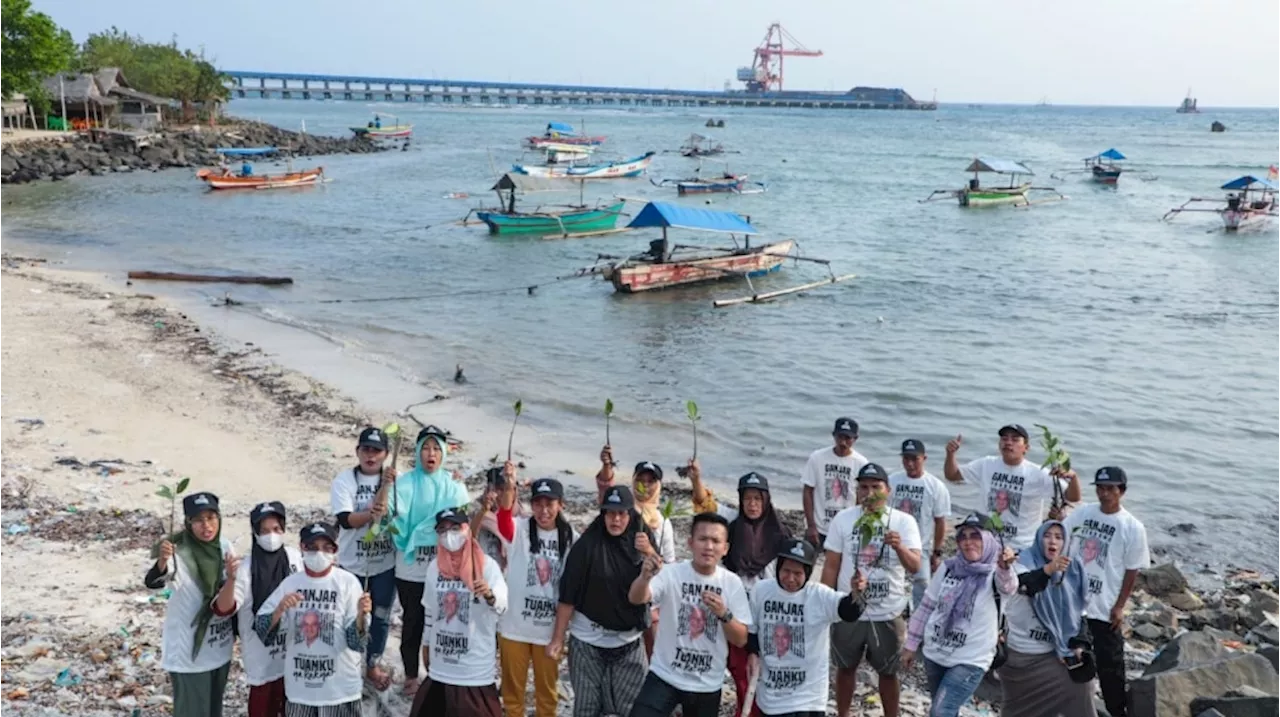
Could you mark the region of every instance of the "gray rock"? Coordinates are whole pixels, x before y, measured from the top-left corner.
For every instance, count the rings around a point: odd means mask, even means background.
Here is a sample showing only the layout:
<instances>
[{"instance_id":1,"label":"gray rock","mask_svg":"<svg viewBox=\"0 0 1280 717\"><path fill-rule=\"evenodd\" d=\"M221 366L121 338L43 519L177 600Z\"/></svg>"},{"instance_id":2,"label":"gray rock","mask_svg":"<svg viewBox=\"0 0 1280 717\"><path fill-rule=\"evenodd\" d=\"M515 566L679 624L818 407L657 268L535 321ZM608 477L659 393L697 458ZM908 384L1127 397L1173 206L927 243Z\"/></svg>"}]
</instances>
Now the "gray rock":
<instances>
[{"instance_id":1,"label":"gray rock","mask_svg":"<svg viewBox=\"0 0 1280 717\"><path fill-rule=\"evenodd\" d=\"M1198 697L1224 694L1229 690L1249 685L1274 694L1280 691L1280 679L1267 660L1259 655L1238 653L1214 662L1149 673L1130 683L1128 714L1132 717L1160 717L1189 714L1188 706ZM1187 646L1183 645L1180 654L1187 655ZM1217 706L1210 703L1205 708Z\"/></svg>"},{"instance_id":2,"label":"gray rock","mask_svg":"<svg viewBox=\"0 0 1280 717\"><path fill-rule=\"evenodd\" d=\"M1266 621L1252 628L1248 635L1258 644L1280 645L1280 627L1277 623L1275 616L1268 616Z\"/></svg>"},{"instance_id":3,"label":"gray rock","mask_svg":"<svg viewBox=\"0 0 1280 717\"><path fill-rule=\"evenodd\" d=\"M1156 655L1143 674L1147 676L1170 670L1185 669L1205 664L1217 662L1230 656L1232 652L1222 644L1217 636L1203 632L1187 632L1173 639Z\"/></svg>"},{"instance_id":4,"label":"gray rock","mask_svg":"<svg viewBox=\"0 0 1280 717\"><path fill-rule=\"evenodd\" d=\"M1259 647L1256 654L1261 655L1270 661L1274 669L1280 670L1280 649L1275 645L1264 645Z\"/></svg>"},{"instance_id":5,"label":"gray rock","mask_svg":"<svg viewBox=\"0 0 1280 717\"><path fill-rule=\"evenodd\" d=\"M1219 630L1232 630L1238 619L1238 615L1236 611L1229 608L1207 608L1192 612L1187 621L1189 627L1193 629L1208 628L1215 628Z\"/></svg>"},{"instance_id":6,"label":"gray rock","mask_svg":"<svg viewBox=\"0 0 1280 717\"><path fill-rule=\"evenodd\" d=\"M1215 711L1225 717L1274 717L1280 709L1280 697L1265 694L1258 690L1244 688L1240 690L1234 690L1221 697L1200 697L1191 701L1191 714L1198 715L1207 711ZM1239 694L1246 690L1254 694Z\"/></svg>"},{"instance_id":7,"label":"gray rock","mask_svg":"<svg viewBox=\"0 0 1280 717\"><path fill-rule=\"evenodd\" d=\"M1165 629L1159 625L1152 623L1145 623L1137 625L1133 630L1134 634L1149 642L1154 642L1163 638L1166 634Z\"/></svg>"},{"instance_id":8,"label":"gray rock","mask_svg":"<svg viewBox=\"0 0 1280 717\"><path fill-rule=\"evenodd\" d=\"M1188 589L1184 589L1180 591L1172 593L1166 596L1166 602L1171 606L1179 610L1186 612L1190 612L1204 608L1204 602L1195 594Z\"/></svg>"},{"instance_id":9,"label":"gray rock","mask_svg":"<svg viewBox=\"0 0 1280 717\"><path fill-rule=\"evenodd\" d=\"M1250 622L1249 627L1265 622L1267 613L1274 614L1280 613L1280 599L1275 592L1264 589L1257 589L1248 594L1249 600L1247 611Z\"/></svg>"},{"instance_id":10,"label":"gray rock","mask_svg":"<svg viewBox=\"0 0 1280 717\"><path fill-rule=\"evenodd\" d=\"M1210 708L1198 714L1194 713L1198 717L1226 717L1216 709Z\"/></svg>"},{"instance_id":11,"label":"gray rock","mask_svg":"<svg viewBox=\"0 0 1280 717\"><path fill-rule=\"evenodd\" d=\"M1174 564L1168 563L1139 572L1138 587L1155 596L1160 597L1187 589L1188 585L1186 578Z\"/></svg>"}]
</instances>

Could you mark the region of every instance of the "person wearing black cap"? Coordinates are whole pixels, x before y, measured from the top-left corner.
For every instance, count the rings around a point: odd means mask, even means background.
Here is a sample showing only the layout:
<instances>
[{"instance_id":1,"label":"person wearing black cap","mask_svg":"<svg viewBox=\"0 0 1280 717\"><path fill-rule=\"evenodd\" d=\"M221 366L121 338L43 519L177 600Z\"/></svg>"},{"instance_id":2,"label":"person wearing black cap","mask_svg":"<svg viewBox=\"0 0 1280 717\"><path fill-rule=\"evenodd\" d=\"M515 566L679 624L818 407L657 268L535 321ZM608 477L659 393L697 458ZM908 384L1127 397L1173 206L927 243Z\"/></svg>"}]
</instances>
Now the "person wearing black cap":
<instances>
[{"instance_id":1,"label":"person wearing black cap","mask_svg":"<svg viewBox=\"0 0 1280 717\"><path fill-rule=\"evenodd\" d=\"M560 581L556 622L546 651L550 658L559 659L564 648L567 629L569 644L569 673L574 692L573 717L594 717L629 714L641 690L646 671L646 659L641 637L647 621L648 608L629 602L629 590L647 556L636 549L636 535L649 532L635 508L634 497L627 486L611 486L602 495L600 513L577 540L567 556Z\"/></svg>"},{"instance_id":2,"label":"person wearing black cap","mask_svg":"<svg viewBox=\"0 0 1280 717\"><path fill-rule=\"evenodd\" d=\"M389 674L377 664L387 642L390 613L396 597L395 569L395 549L390 531L384 531L374 537L369 534L373 524L382 521L387 514L388 497L395 480L394 471L383 465L389 450L388 436L380 429L369 425L360 432L356 449L358 465L338 473L331 485L331 511L335 516L340 529L338 565L361 579L372 598L374 605L366 663L366 675L378 689L386 689L390 681Z\"/></svg>"},{"instance_id":3,"label":"person wearing black cap","mask_svg":"<svg viewBox=\"0 0 1280 717\"><path fill-rule=\"evenodd\" d=\"M276 500L256 505L250 513L250 522L255 541L250 554L239 565L234 580L229 580L219 593L214 606L215 615L236 615L241 639L241 661L249 689L248 717L277 717L284 712L286 700L284 684L285 660L285 642L283 633L278 631L273 642L264 643L254 629L257 612L284 579L303 568L301 554L294 546L284 546L286 515L285 506Z\"/></svg>"},{"instance_id":4,"label":"person wearing black cap","mask_svg":"<svg viewBox=\"0 0 1280 717\"><path fill-rule=\"evenodd\" d=\"M847 592L839 592L819 582L809 582L817 557L816 549L804 540L786 538L776 546L775 577L761 581L750 596L752 621L746 649L750 654L750 671L759 673L753 714L808 717L825 715L829 691L830 626L838 622L856 622L863 609L856 596L866 589L866 577L857 572Z\"/></svg>"},{"instance_id":5,"label":"person wearing black cap","mask_svg":"<svg viewBox=\"0 0 1280 717\"><path fill-rule=\"evenodd\" d=\"M842 417L836 420L832 434L834 442L833 447L820 449L811 454L803 470L802 476L804 513L806 522L806 538L816 546L825 545L829 521L839 512L853 504L854 500L852 487L856 473L868 462L866 458L853 449L858 437L859 426L852 418Z\"/></svg>"},{"instance_id":6,"label":"person wearing black cap","mask_svg":"<svg viewBox=\"0 0 1280 717\"><path fill-rule=\"evenodd\" d=\"M713 511L729 522L729 549L723 561L724 566L740 578L749 597L758 581L773 577L779 541L790 538L790 531L780 520L773 506L767 477L753 471L740 477L737 488L739 510L716 502L710 491L706 489L694 462L687 474L691 481L695 512ZM730 645L728 666L736 687L737 706L735 716L742 714L749 683L748 654L745 648Z\"/></svg>"},{"instance_id":7,"label":"person wearing black cap","mask_svg":"<svg viewBox=\"0 0 1280 717\"><path fill-rule=\"evenodd\" d=\"M409 717L501 717L500 697L494 685L493 670L497 654L497 624L508 607L508 588L498 563L487 556L471 535L469 517L462 508L440 510L434 520L438 535L436 559L429 565L422 599L428 639L428 682L418 692Z\"/></svg>"},{"instance_id":8,"label":"person wearing black cap","mask_svg":"<svg viewBox=\"0 0 1280 717\"><path fill-rule=\"evenodd\" d=\"M856 573L865 573L868 587L864 593L864 612L856 623L835 623L831 629L831 656L836 668L836 699L838 716L848 717L856 681L856 670L864 654L879 677L879 689L886 717L897 717L900 686L898 675L898 655L905 636L905 624L901 616L908 606L910 592L906 576L920 570L921 544L918 528L911 516L890 506L888 475L878 463L867 463L857 474L858 504L839 513L831 522L826 544L822 582L833 589L840 585L850 585Z\"/></svg>"},{"instance_id":9,"label":"person wearing black cap","mask_svg":"<svg viewBox=\"0 0 1280 717\"><path fill-rule=\"evenodd\" d=\"M173 593L166 604L162 638L161 666L170 676L173 686L174 714L180 717L220 717L234 643L231 620L214 614L213 602L224 581L234 580L238 563L230 543L221 537L220 512L218 497L208 492L196 492L183 498L184 529L159 543L153 552L156 560L144 578L145 587L158 590L169 584Z\"/></svg>"},{"instance_id":10,"label":"person wearing black cap","mask_svg":"<svg viewBox=\"0 0 1280 717\"><path fill-rule=\"evenodd\" d=\"M530 485L532 518L514 522L510 512L499 513L498 524L510 558L505 571L511 608L501 616L498 627L503 699L507 717L523 717L528 673L531 664L534 672L536 717L556 717L558 699L557 686L558 662L546 654L545 646L551 642L559 596L559 580L564 560L577 535L562 513L564 486L555 478L539 478Z\"/></svg>"},{"instance_id":11,"label":"person wearing black cap","mask_svg":"<svg viewBox=\"0 0 1280 717\"><path fill-rule=\"evenodd\" d=\"M368 638L367 620L372 608L371 595L362 592L360 580L346 570L336 569L339 533L335 525L319 522L306 525L300 531L303 570L284 579L258 609L254 630L264 644L273 644L278 633L285 633L285 717L361 717L364 664L363 654Z\"/></svg>"},{"instance_id":12,"label":"person wearing black cap","mask_svg":"<svg viewBox=\"0 0 1280 717\"><path fill-rule=\"evenodd\" d=\"M981 458L960 466L956 455L962 443L962 436L958 435L947 444L944 471L947 481L977 485L982 496L984 511L1000 515L1003 542L1016 551L1024 550L1032 544L1036 532L1057 492L1062 489L1066 502L1078 502L1081 498L1080 484L1075 473L1070 471L1055 475L1025 458L1029 444L1029 434L1023 426L1011 423L998 431L1000 455Z\"/></svg>"},{"instance_id":13,"label":"person wearing black cap","mask_svg":"<svg viewBox=\"0 0 1280 717\"><path fill-rule=\"evenodd\" d=\"M922 559L920 568L912 579L912 610L919 604L932 574L940 565L943 553L942 548L947 530L946 519L951 513L950 494L944 482L925 470L926 452L924 443L917 439L906 439L901 445L901 461L904 470L890 475L891 507L911 515L916 522L921 536L922 549L932 550L927 559Z\"/></svg>"},{"instance_id":14,"label":"person wearing black cap","mask_svg":"<svg viewBox=\"0 0 1280 717\"><path fill-rule=\"evenodd\" d=\"M1124 609L1132 593L1139 571L1150 566L1150 557L1145 526L1121 504L1127 489L1127 475L1121 467L1109 466L1097 470L1093 484L1099 503L1079 506L1063 521L1069 539L1068 554L1083 561L1088 584L1086 612L1093 640L1099 682L1108 711L1114 717L1123 717L1126 713L1126 684L1123 629Z\"/></svg>"}]
</instances>

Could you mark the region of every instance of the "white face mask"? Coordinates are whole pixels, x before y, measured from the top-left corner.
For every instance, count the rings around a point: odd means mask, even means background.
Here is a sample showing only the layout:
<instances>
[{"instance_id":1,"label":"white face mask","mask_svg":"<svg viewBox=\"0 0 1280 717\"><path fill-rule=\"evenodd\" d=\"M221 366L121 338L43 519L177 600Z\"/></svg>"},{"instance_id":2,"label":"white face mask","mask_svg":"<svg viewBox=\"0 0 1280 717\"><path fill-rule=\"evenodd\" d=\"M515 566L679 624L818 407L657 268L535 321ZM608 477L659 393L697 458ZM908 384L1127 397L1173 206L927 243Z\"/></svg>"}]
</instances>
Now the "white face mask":
<instances>
[{"instance_id":1,"label":"white face mask","mask_svg":"<svg viewBox=\"0 0 1280 717\"><path fill-rule=\"evenodd\" d=\"M268 533L256 535L256 541L259 547L268 552L276 552L283 546L284 538L282 533Z\"/></svg>"},{"instance_id":2,"label":"white face mask","mask_svg":"<svg viewBox=\"0 0 1280 717\"><path fill-rule=\"evenodd\" d=\"M467 537L461 530L451 530L443 535L440 540L443 548L450 552L455 552L461 549L466 545Z\"/></svg>"},{"instance_id":3,"label":"white face mask","mask_svg":"<svg viewBox=\"0 0 1280 717\"><path fill-rule=\"evenodd\" d=\"M303 562L306 569L314 573L321 573L329 569L334 563L336 559L336 554L319 551L307 551L303 553Z\"/></svg>"}]
</instances>

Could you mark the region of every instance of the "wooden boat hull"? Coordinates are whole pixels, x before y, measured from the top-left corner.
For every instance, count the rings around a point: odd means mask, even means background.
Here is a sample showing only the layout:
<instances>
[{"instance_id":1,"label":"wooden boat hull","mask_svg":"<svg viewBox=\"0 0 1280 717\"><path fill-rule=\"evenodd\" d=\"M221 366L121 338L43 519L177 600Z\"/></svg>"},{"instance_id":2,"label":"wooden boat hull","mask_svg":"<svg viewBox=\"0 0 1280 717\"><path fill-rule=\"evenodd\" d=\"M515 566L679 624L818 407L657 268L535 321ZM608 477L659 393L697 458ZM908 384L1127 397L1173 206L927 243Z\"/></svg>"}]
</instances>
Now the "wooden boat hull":
<instances>
[{"instance_id":1,"label":"wooden boat hull","mask_svg":"<svg viewBox=\"0 0 1280 717\"><path fill-rule=\"evenodd\" d=\"M366 136L371 139L389 139L411 137L413 129L412 125L397 125L379 128L359 127L352 127L350 128L356 136Z\"/></svg>"},{"instance_id":2,"label":"wooden boat hull","mask_svg":"<svg viewBox=\"0 0 1280 717\"><path fill-rule=\"evenodd\" d=\"M757 247L747 253L718 256L679 262L655 263L635 263L613 268L607 277L619 293L634 293L685 285L736 278L735 273L754 277L778 270L789 254L793 251L795 243L792 239Z\"/></svg>"},{"instance_id":3,"label":"wooden boat hull","mask_svg":"<svg viewBox=\"0 0 1280 717\"><path fill-rule=\"evenodd\" d=\"M643 156L629 160L605 165L583 166L548 166L514 165L512 171L530 176L546 178L595 179L606 179L636 177L646 172L653 158L653 153L651 152Z\"/></svg>"},{"instance_id":4,"label":"wooden boat hull","mask_svg":"<svg viewBox=\"0 0 1280 717\"><path fill-rule=\"evenodd\" d=\"M1028 203L1026 195L1032 185L1028 183L1016 187L1006 188L984 188L977 190L966 188L960 191L958 195L959 205L963 207L984 207L1006 205L1023 205Z\"/></svg>"},{"instance_id":5,"label":"wooden boat hull","mask_svg":"<svg viewBox=\"0 0 1280 717\"><path fill-rule=\"evenodd\" d=\"M564 144L597 146L607 141L605 136L584 137L570 136L542 137L534 136L526 138L526 145L535 149L548 144Z\"/></svg>"},{"instance_id":6,"label":"wooden boat hull","mask_svg":"<svg viewBox=\"0 0 1280 717\"><path fill-rule=\"evenodd\" d=\"M213 190L278 188L308 185L318 183L323 177L323 167L282 174L272 174L243 176L234 174L224 175L212 169L202 169L197 172L197 177L201 179Z\"/></svg>"},{"instance_id":7,"label":"wooden boat hull","mask_svg":"<svg viewBox=\"0 0 1280 717\"><path fill-rule=\"evenodd\" d=\"M1271 211L1274 205L1270 204L1261 208L1255 207L1235 209L1224 209L1221 214L1225 230L1230 231L1253 228L1266 222L1272 216Z\"/></svg>"},{"instance_id":8,"label":"wooden boat hull","mask_svg":"<svg viewBox=\"0 0 1280 717\"><path fill-rule=\"evenodd\" d=\"M722 193L741 192L746 182L746 174L732 179L724 179L717 181L677 181L677 191L679 196L712 193Z\"/></svg>"},{"instance_id":9,"label":"wooden boat hull","mask_svg":"<svg viewBox=\"0 0 1280 717\"><path fill-rule=\"evenodd\" d=\"M547 149L547 164L560 164L584 160L590 158L591 154L589 150L576 150L562 149Z\"/></svg>"},{"instance_id":10,"label":"wooden boat hull","mask_svg":"<svg viewBox=\"0 0 1280 717\"><path fill-rule=\"evenodd\" d=\"M624 207L624 201L606 207L560 212L553 212L533 214L511 214L496 212L477 212L476 216L488 226L490 234L534 234L541 235L586 233L612 229Z\"/></svg>"},{"instance_id":11,"label":"wooden boat hull","mask_svg":"<svg viewBox=\"0 0 1280 717\"><path fill-rule=\"evenodd\" d=\"M1093 180L1104 185L1116 185L1121 174L1122 170L1118 168L1111 168L1096 166L1092 166L1091 171Z\"/></svg>"}]
</instances>

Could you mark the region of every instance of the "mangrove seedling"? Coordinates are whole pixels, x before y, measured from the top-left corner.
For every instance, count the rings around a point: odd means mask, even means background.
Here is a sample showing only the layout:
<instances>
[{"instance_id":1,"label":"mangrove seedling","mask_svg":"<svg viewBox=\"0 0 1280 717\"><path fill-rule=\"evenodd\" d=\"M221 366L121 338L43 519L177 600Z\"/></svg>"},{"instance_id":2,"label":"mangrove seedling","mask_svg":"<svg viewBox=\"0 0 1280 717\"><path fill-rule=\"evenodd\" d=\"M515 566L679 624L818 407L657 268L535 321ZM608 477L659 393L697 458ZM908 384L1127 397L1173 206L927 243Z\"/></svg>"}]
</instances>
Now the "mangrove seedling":
<instances>
[{"instance_id":1,"label":"mangrove seedling","mask_svg":"<svg viewBox=\"0 0 1280 717\"><path fill-rule=\"evenodd\" d=\"M171 508L168 535L174 534L174 527L177 501L180 495L185 492L190 482L190 478L184 477L174 486L162 485L156 493L157 496L171 500Z\"/></svg>"},{"instance_id":2,"label":"mangrove seedling","mask_svg":"<svg viewBox=\"0 0 1280 717\"><path fill-rule=\"evenodd\" d=\"M512 447L515 429L519 418L522 413L523 406L521 400L517 399L513 405L514 414L513 423L509 434L508 449L508 455L507 459L509 462L512 458Z\"/></svg>"},{"instance_id":3,"label":"mangrove seedling","mask_svg":"<svg viewBox=\"0 0 1280 717\"><path fill-rule=\"evenodd\" d=\"M1059 438L1053 434L1047 426L1040 424L1034 424L1041 432L1040 441L1046 456L1043 467L1051 472L1055 469L1065 472L1071 470L1071 456L1061 445Z\"/></svg>"},{"instance_id":4,"label":"mangrove seedling","mask_svg":"<svg viewBox=\"0 0 1280 717\"><path fill-rule=\"evenodd\" d=\"M607 397L604 408L604 413L606 420L606 445L611 445L610 434L610 426L611 418L614 408L613 401Z\"/></svg>"},{"instance_id":5,"label":"mangrove seedling","mask_svg":"<svg viewBox=\"0 0 1280 717\"><path fill-rule=\"evenodd\" d=\"M393 508L390 515L385 515L376 523L372 523L360 541L368 545L372 544L376 538L384 532L389 532L393 535L398 535L400 531L390 522L395 513L396 494L393 488L392 492ZM398 423L393 422L385 425L382 430L385 435L391 437L392 441L390 457L391 457L390 469L395 473L398 456L400 452L403 435Z\"/></svg>"},{"instance_id":6,"label":"mangrove seedling","mask_svg":"<svg viewBox=\"0 0 1280 717\"><path fill-rule=\"evenodd\" d=\"M686 407L687 414L692 426L693 434L693 459L697 460L697 445L698 441L697 424L700 418L697 404L692 400L687 400Z\"/></svg>"},{"instance_id":7,"label":"mangrove seedling","mask_svg":"<svg viewBox=\"0 0 1280 717\"><path fill-rule=\"evenodd\" d=\"M661 507L660 512L663 517L669 520L692 515L691 507L678 505L673 498L668 498Z\"/></svg>"}]
</instances>

